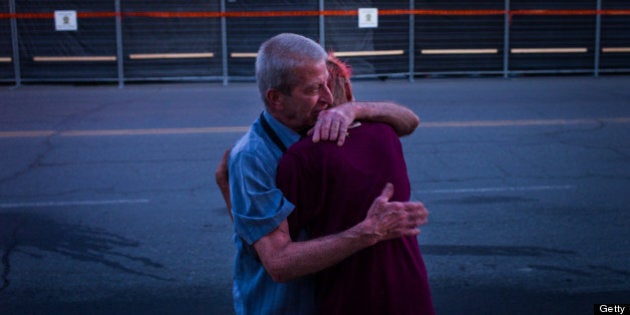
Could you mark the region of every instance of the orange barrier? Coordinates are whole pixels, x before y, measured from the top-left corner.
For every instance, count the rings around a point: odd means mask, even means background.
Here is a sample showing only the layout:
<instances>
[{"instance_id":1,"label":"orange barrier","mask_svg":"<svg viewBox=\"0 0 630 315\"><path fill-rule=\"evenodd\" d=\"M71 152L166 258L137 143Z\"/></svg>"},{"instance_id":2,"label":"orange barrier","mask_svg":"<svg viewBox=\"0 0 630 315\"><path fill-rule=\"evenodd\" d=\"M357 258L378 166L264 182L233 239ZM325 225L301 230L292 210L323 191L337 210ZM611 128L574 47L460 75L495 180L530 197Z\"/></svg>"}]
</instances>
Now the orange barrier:
<instances>
[{"instance_id":1,"label":"orange barrier","mask_svg":"<svg viewBox=\"0 0 630 315\"><path fill-rule=\"evenodd\" d=\"M239 18L272 17L311 16L358 16L358 10L305 10L303 11L253 11L219 12L206 11L196 12L177 12L163 11L141 12L77 12L78 18L110 18L118 16L125 17L173 18ZM620 15L630 15L630 10L619 9L591 10L552 10L554 9L542 10L533 9L527 10L446 10L420 9L386 9L384 10L379 10L378 14L383 16L394 15L457 16L485 16L490 15L529 16L541 15L572 16L597 15L605 16ZM50 12L44 13L0 13L0 19L7 19L11 18L20 19L50 19L54 18L54 13Z\"/></svg>"}]
</instances>

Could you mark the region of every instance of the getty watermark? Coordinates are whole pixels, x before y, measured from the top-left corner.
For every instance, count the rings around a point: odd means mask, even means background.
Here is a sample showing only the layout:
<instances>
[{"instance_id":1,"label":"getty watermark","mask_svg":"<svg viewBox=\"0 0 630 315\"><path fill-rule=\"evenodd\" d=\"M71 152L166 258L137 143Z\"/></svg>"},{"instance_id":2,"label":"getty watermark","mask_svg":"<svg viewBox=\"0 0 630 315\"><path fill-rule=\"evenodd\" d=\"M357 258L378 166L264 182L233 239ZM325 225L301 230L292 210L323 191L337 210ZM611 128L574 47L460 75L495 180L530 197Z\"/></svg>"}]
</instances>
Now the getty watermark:
<instances>
[{"instance_id":1,"label":"getty watermark","mask_svg":"<svg viewBox=\"0 0 630 315\"><path fill-rule=\"evenodd\" d=\"M626 314L630 315L630 304L595 304L594 307L594 314L620 314L618 315Z\"/></svg>"}]
</instances>

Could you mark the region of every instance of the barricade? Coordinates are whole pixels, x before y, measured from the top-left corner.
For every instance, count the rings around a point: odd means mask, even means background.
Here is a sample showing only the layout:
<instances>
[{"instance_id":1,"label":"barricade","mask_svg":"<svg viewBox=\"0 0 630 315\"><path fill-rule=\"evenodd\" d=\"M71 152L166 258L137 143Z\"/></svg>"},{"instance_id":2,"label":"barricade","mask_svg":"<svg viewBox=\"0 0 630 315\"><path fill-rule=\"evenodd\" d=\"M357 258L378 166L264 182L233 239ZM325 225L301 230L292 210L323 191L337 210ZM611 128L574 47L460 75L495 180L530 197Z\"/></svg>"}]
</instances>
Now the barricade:
<instances>
[{"instance_id":1,"label":"barricade","mask_svg":"<svg viewBox=\"0 0 630 315\"><path fill-rule=\"evenodd\" d=\"M296 2L240 0L201 1L77 0L60 3L41 0L22 2L11 0L0 6L0 81L18 84L22 82L44 82L109 81L123 84L130 81L195 80L218 81L253 80L256 50L262 41L280 32L295 32L313 38L352 66L355 77L404 77L412 80L420 76L447 75L498 75L580 73L593 74L630 72L630 2L617 0L585 0L562 3L518 0L441 2L419 1L326 1L304 0Z\"/></svg>"}]
</instances>

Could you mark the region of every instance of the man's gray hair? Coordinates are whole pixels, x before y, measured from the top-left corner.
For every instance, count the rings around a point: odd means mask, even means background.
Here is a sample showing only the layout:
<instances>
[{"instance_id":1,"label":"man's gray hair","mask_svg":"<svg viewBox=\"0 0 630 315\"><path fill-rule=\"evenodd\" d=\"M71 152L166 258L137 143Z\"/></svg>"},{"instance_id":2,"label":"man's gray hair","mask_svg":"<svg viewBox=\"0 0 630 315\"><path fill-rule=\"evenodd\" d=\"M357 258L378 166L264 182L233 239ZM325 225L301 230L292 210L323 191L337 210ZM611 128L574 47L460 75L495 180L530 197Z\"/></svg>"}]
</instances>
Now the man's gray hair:
<instances>
[{"instance_id":1,"label":"man's gray hair","mask_svg":"<svg viewBox=\"0 0 630 315\"><path fill-rule=\"evenodd\" d=\"M315 64L321 62L325 62L327 55L326 51L317 43L310 39L300 35L289 33L283 33L270 38L262 44L258 52L256 60L256 78L259 90L264 103L267 105L266 94L267 90L272 88L277 89L283 93L290 95L291 88L296 82L294 75L296 68L309 64Z\"/></svg>"}]
</instances>

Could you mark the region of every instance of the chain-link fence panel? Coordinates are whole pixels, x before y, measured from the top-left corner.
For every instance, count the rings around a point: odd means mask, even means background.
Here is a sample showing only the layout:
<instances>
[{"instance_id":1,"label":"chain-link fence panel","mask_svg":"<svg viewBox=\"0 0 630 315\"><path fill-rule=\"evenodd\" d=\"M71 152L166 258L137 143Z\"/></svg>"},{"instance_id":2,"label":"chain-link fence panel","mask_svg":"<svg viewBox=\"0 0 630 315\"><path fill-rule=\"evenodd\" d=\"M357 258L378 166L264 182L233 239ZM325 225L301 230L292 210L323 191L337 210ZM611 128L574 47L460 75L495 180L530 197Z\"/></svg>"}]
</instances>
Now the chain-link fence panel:
<instances>
[{"instance_id":1,"label":"chain-link fence panel","mask_svg":"<svg viewBox=\"0 0 630 315\"><path fill-rule=\"evenodd\" d=\"M415 45L416 49L415 66L415 72L424 74L437 73L495 72L502 71L503 63L504 21L505 17L503 11L504 1L499 0L487 1L470 2L458 1L437 2L433 1L422 1L416 2L415 32Z\"/></svg>"},{"instance_id":2,"label":"chain-link fence panel","mask_svg":"<svg viewBox=\"0 0 630 315\"><path fill-rule=\"evenodd\" d=\"M124 78L129 80L168 79L206 79L219 78L223 75L222 68L222 44L221 37L220 6L217 1L196 1L174 0L148 2L140 0L126 0L121 3L121 10L123 18L122 32L124 59Z\"/></svg>"},{"instance_id":3,"label":"chain-link fence panel","mask_svg":"<svg viewBox=\"0 0 630 315\"><path fill-rule=\"evenodd\" d=\"M510 70L521 71L538 71L548 69L562 71L592 71L594 65L595 43L595 28L596 16L587 14L581 15L580 12L588 12L596 9L596 2L587 0L573 1L536 1L517 0L511 1L510 9L518 14L512 15L510 29Z\"/></svg>"},{"instance_id":4,"label":"chain-link fence panel","mask_svg":"<svg viewBox=\"0 0 630 315\"><path fill-rule=\"evenodd\" d=\"M13 60L13 49L11 31L11 19L5 18L0 20L0 81L9 80L14 77ZM8 2L0 3L0 12L7 12L7 15L10 11L9 4Z\"/></svg>"},{"instance_id":5,"label":"chain-link fence panel","mask_svg":"<svg viewBox=\"0 0 630 315\"><path fill-rule=\"evenodd\" d=\"M261 43L267 39L277 34L287 32L298 33L319 42L319 28L318 5L317 1L308 0L264 2L253 0L234 0L226 2L227 28L228 73L231 78L252 78L254 74L255 55Z\"/></svg>"},{"instance_id":6,"label":"chain-link fence panel","mask_svg":"<svg viewBox=\"0 0 630 315\"><path fill-rule=\"evenodd\" d=\"M601 71L608 72L628 72L630 69L630 17L627 15L615 14L621 10L625 10L630 12L630 1L624 0L606 0L602 2L602 11L608 13L601 16L601 43L600 47L601 51L599 67Z\"/></svg>"},{"instance_id":7,"label":"chain-link fence panel","mask_svg":"<svg viewBox=\"0 0 630 315\"><path fill-rule=\"evenodd\" d=\"M9 0L0 4L0 82L79 81L116 81L120 84L128 81L163 80L253 80L256 51L263 41L281 32L298 33L318 41L351 66L356 77L422 76L436 74L476 74L509 75L527 73L571 73L630 72L630 2L623 0L570 0L553 1L531 0L430 1L426 0L302 0L292 1L216 0L188 1L178 0L142 1L138 0L28 1Z\"/></svg>"},{"instance_id":8,"label":"chain-link fence panel","mask_svg":"<svg viewBox=\"0 0 630 315\"><path fill-rule=\"evenodd\" d=\"M117 80L117 68L115 18L111 13L114 9L114 3L110 0L90 0L55 2L43 0L32 0L30 1L16 1L16 13L21 14L21 18L17 19L17 29L20 55L19 55L21 75L24 80L41 81L90 80L90 81Z\"/></svg>"}]
</instances>

